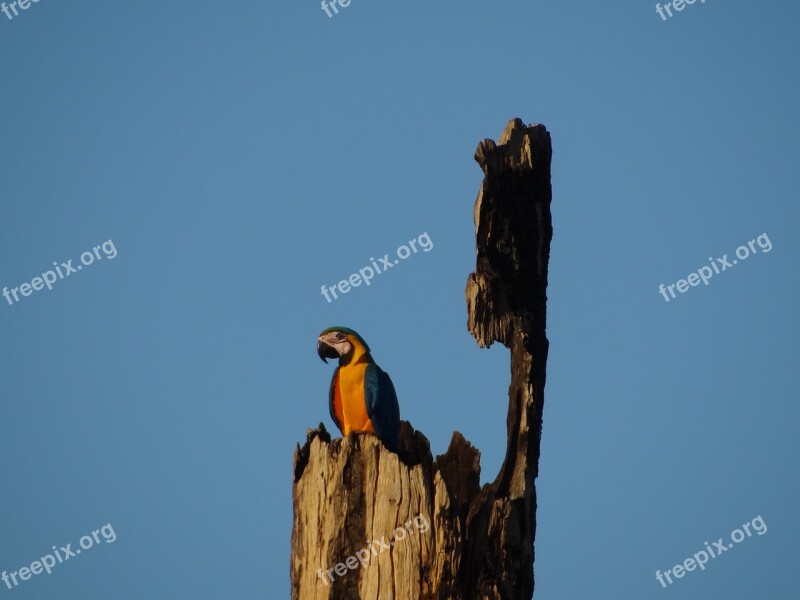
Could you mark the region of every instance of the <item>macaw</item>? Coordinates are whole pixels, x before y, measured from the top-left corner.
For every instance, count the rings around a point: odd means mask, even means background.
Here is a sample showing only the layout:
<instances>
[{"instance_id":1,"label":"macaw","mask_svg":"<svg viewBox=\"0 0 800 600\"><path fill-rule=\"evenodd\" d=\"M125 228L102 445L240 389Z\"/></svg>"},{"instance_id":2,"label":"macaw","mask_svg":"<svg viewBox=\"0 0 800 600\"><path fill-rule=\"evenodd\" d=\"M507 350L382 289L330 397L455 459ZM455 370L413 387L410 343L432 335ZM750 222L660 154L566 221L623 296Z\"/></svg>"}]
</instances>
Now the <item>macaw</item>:
<instances>
[{"instance_id":1,"label":"macaw","mask_svg":"<svg viewBox=\"0 0 800 600\"><path fill-rule=\"evenodd\" d=\"M387 449L397 453L399 445L399 406L395 390L389 375L374 362L368 345L358 333L346 327L331 327L323 331L318 338L317 350L320 357L326 364L328 358L339 358L339 365L334 372L329 390L329 409L331 417L344 436L353 432L367 432L375 434Z\"/></svg>"}]
</instances>

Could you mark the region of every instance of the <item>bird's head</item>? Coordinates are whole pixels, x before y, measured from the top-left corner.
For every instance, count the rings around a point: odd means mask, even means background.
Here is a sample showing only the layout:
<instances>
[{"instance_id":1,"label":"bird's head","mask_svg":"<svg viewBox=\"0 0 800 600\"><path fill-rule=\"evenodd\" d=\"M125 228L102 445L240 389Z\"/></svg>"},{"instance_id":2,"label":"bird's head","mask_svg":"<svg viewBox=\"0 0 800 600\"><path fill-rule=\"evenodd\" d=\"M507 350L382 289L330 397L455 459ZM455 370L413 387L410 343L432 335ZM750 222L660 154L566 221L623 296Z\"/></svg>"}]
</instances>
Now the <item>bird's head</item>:
<instances>
[{"instance_id":1,"label":"bird's head","mask_svg":"<svg viewBox=\"0 0 800 600\"><path fill-rule=\"evenodd\" d=\"M325 329L320 335L318 339L317 350L320 357L326 364L328 357L332 359L337 358L345 364L351 360L354 354L368 354L370 350L367 344L359 334L350 328L336 326Z\"/></svg>"}]
</instances>

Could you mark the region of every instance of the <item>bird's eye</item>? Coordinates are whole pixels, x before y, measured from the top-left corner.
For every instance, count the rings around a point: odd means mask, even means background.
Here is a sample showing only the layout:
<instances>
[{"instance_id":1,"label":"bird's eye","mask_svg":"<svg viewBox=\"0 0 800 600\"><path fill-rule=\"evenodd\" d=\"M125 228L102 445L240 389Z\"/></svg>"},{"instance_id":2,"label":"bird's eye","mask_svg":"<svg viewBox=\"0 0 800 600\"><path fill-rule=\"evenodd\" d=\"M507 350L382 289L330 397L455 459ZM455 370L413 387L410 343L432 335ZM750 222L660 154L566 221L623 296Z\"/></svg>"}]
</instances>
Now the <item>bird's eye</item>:
<instances>
[{"instance_id":1,"label":"bird's eye","mask_svg":"<svg viewBox=\"0 0 800 600\"><path fill-rule=\"evenodd\" d=\"M346 339L346 335L340 332L338 332L336 336L336 337L338 340L342 340Z\"/></svg>"}]
</instances>

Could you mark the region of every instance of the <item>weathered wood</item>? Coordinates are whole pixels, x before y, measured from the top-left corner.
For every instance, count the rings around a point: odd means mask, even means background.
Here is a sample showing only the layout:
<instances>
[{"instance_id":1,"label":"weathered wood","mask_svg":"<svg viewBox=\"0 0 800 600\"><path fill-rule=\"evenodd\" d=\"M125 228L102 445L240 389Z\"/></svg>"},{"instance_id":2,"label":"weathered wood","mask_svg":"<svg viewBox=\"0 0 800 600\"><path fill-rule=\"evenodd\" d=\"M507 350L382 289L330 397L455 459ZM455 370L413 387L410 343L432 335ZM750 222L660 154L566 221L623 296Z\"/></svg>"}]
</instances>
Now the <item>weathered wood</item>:
<instances>
[{"instance_id":1,"label":"weathered wood","mask_svg":"<svg viewBox=\"0 0 800 600\"><path fill-rule=\"evenodd\" d=\"M492 484L485 486L471 507L467 522L467 555L459 575L469 593L466 598L528 599L532 597L536 499L535 480L538 469L548 341L546 337L546 291L550 244L552 236L550 166L552 154L550 135L542 125L526 126L518 118L509 123L496 146L490 139L481 142L476 152L476 159L484 171L484 179L475 206L477 266L467 282L468 327L481 347L500 341L511 350L511 380L507 418L507 450L501 470Z\"/></svg>"},{"instance_id":2,"label":"weathered wood","mask_svg":"<svg viewBox=\"0 0 800 600\"><path fill-rule=\"evenodd\" d=\"M545 333L547 270L551 237L550 136L542 125L525 126L518 118L510 122L496 144L490 140L480 142L475 157L485 175L475 206L477 264L467 283L468 328L482 348L499 341L511 349L511 380L507 418L507 449L503 464L494 482L479 488L480 454L456 431L446 453L433 460L427 439L403 421L399 455L387 451L373 435L357 434L332 441L322 425L308 435L307 443L295 453L293 497L294 507L291 566L292 597L297 600L429 600L528 599L532 597L536 497L534 480L537 476L548 343Z\"/></svg>"}]
</instances>

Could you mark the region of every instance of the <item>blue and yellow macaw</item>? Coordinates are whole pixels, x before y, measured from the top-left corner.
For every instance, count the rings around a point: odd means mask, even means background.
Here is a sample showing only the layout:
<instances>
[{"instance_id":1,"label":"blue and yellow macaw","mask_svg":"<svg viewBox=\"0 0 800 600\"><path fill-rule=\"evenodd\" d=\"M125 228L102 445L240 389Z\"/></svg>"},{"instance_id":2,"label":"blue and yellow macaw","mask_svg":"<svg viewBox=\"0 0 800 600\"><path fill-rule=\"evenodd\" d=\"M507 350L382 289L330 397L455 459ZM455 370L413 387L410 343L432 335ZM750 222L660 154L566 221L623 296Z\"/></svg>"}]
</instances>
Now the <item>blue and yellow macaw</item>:
<instances>
[{"instance_id":1,"label":"blue and yellow macaw","mask_svg":"<svg viewBox=\"0 0 800 600\"><path fill-rule=\"evenodd\" d=\"M334 372L329 391L329 408L331 416L343 435L347 436L352 432L367 432L375 434L390 451L397 452L399 444L399 406L395 390L389 375L374 362L368 345L358 333L346 327L330 327L319 335L317 349L319 355L326 364L328 358L339 358L339 365Z\"/></svg>"}]
</instances>

